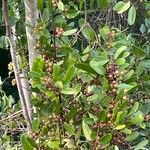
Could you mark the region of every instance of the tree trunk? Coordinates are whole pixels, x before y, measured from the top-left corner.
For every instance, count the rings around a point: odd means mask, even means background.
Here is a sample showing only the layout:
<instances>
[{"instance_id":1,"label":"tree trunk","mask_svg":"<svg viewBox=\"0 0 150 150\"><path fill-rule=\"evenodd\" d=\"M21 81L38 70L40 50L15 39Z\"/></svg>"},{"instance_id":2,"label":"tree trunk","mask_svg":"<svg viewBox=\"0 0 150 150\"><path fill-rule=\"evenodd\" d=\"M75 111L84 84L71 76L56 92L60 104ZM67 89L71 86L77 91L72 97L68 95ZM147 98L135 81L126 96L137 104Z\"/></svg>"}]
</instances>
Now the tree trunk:
<instances>
[{"instance_id":1,"label":"tree trunk","mask_svg":"<svg viewBox=\"0 0 150 150\"><path fill-rule=\"evenodd\" d=\"M31 68L35 57L37 57L38 53L35 49L35 48L37 44L36 36L34 32L34 28L36 27L38 15L37 5L37 1L35 0L24 0L25 7L26 21L27 26L26 27L26 32L28 45L29 59L29 65L31 70Z\"/></svg>"}]
</instances>

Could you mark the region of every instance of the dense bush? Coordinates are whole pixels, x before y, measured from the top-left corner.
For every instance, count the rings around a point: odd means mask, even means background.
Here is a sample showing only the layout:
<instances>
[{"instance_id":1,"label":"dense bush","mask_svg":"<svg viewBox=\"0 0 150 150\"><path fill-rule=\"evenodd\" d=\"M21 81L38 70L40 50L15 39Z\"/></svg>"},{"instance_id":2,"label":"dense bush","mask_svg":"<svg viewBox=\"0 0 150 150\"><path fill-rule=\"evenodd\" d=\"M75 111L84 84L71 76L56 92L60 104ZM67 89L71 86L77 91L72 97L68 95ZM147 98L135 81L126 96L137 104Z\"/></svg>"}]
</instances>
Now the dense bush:
<instances>
[{"instance_id":1,"label":"dense bush","mask_svg":"<svg viewBox=\"0 0 150 150\"><path fill-rule=\"evenodd\" d=\"M39 17L37 26L33 29L36 36L37 44L34 48L40 55L35 59L32 67L29 71L29 81L32 87L32 95L31 104L37 109L33 113L32 130L32 134L22 134L20 139L22 144L23 149L28 150L39 149L37 150L54 149L120 149L144 149L149 149L149 122L150 118L149 113L150 104L149 99L150 80L149 75L150 64L149 55L150 50L148 37L150 28L149 13L148 9L149 5L149 1L116 1L99 0L81 1L61 1L54 0L50 1L38 0L38 5ZM16 28L18 52L20 53L21 67L25 67L27 63L28 55L25 50L27 44L24 23L24 10L22 10L24 6L22 2L11 2L16 8L14 10L10 8L11 17L10 21ZM143 9L143 15L141 18L140 29L135 28L140 25L136 19L137 9ZM24 130L27 127L21 117L17 124L22 124ZM3 134L2 140L2 145L10 143ZM15 17L15 10L18 10L20 18ZM135 29L139 31L134 34ZM16 144L9 144L13 146L14 148ZM8 110L16 111L12 108ZM134 30L131 29L134 24ZM19 107L14 105L16 109ZM3 110L2 115L5 114Z\"/></svg>"}]
</instances>

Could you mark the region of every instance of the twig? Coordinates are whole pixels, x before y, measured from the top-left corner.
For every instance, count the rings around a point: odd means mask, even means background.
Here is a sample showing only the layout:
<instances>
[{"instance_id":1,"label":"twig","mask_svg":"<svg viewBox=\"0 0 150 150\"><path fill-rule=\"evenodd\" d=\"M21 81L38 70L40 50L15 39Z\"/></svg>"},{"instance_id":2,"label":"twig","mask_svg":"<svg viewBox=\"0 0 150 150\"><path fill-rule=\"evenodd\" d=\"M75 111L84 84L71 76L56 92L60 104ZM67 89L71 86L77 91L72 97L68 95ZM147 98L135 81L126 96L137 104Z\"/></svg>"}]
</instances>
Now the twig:
<instances>
[{"instance_id":1,"label":"twig","mask_svg":"<svg viewBox=\"0 0 150 150\"><path fill-rule=\"evenodd\" d=\"M1 123L8 120L16 118L18 116L22 115L23 114L23 110L20 110L16 112L7 117L0 120L0 124ZM32 107L31 112L33 109Z\"/></svg>"}]
</instances>

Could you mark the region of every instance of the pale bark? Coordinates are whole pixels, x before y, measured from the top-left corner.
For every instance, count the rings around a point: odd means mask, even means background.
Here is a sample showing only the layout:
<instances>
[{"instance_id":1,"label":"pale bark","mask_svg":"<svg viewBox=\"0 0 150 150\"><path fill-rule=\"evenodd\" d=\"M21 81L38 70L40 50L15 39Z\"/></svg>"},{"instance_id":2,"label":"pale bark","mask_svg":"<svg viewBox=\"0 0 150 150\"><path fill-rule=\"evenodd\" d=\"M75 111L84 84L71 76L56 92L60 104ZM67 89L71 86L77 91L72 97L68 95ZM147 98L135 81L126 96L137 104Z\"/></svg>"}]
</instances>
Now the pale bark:
<instances>
[{"instance_id":1,"label":"pale bark","mask_svg":"<svg viewBox=\"0 0 150 150\"><path fill-rule=\"evenodd\" d=\"M34 28L36 27L38 16L37 4L37 0L24 0L25 7L26 21L27 26L26 27L26 32L28 45L29 59L29 65L31 70L32 66L35 56L36 58L38 54L37 50L35 50L35 48L37 44L36 36L34 32Z\"/></svg>"},{"instance_id":2,"label":"pale bark","mask_svg":"<svg viewBox=\"0 0 150 150\"><path fill-rule=\"evenodd\" d=\"M21 102L23 113L24 116L26 120L28 128L28 131L31 132L31 121L32 123L31 113L29 97L29 94L26 88L29 86L27 80L25 78L27 77L24 72L20 73L19 62L18 64L17 57L16 44L14 36L12 33L12 28L9 23L8 15L7 4L7 0L2 0L3 7L3 14L5 22L6 28L6 35L8 36L8 40L9 40L11 56L12 60L13 66L15 77L17 84L18 91ZM25 88L22 87L24 86Z\"/></svg>"}]
</instances>

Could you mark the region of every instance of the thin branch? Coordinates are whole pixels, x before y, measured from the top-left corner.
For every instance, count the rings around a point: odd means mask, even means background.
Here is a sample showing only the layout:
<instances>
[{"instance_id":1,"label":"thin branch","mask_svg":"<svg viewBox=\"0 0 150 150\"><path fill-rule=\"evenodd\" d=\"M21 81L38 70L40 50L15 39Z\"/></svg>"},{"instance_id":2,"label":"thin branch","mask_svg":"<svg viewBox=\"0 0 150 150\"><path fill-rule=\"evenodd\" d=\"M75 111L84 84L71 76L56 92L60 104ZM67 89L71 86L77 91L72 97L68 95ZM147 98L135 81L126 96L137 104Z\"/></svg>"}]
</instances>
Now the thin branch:
<instances>
[{"instance_id":1,"label":"thin branch","mask_svg":"<svg viewBox=\"0 0 150 150\"><path fill-rule=\"evenodd\" d=\"M24 93L21 82L20 74L19 69L19 67L16 56L16 46L15 46L16 44L13 38L12 29L9 22L8 15L7 0L2 0L2 7L3 13L6 29L6 36L8 36L9 43L10 45L10 49L11 55L13 66L15 76L17 84L18 92L19 92L19 96L21 101L23 113L27 123L28 127L28 130L30 133L31 129L31 116L29 110L28 112L28 108Z\"/></svg>"}]
</instances>

